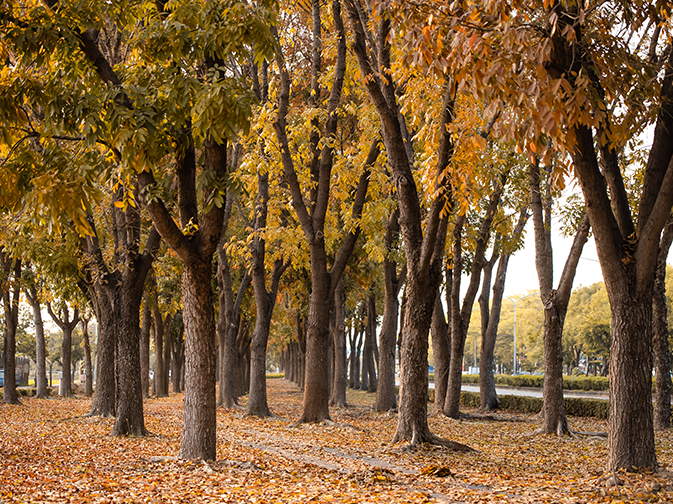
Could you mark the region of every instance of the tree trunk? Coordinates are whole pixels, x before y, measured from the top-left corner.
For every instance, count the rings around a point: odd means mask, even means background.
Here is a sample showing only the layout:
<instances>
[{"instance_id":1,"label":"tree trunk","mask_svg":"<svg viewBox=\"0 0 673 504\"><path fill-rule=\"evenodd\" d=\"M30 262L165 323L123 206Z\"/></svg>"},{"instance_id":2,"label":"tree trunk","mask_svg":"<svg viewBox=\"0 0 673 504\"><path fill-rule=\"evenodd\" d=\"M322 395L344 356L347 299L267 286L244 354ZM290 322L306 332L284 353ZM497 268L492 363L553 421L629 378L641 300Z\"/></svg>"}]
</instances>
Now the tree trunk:
<instances>
[{"instance_id":1,"label":"tree trunk","mask_svg":"<svg viewBox=\"0 0 673 504\"><path fill-rule=\"evenodd\" d=\"M171 329L173 318L173 314L168 314L165 319L163 325L164 339L163 337L164 349L164 356L163 360L164 366L164 389L168 397L169 392L170 376L172 348Z\"/></svg>"},{"instance_id":2,"label":"tree trunk","mask_svg":"<svg viewBox=\"0 0 673 504\"><path fill-rule=\"evenodd\" d=\"M324 241L321 247L312 247L311 256L311 292L309 300L309 309L306 333L306 352L305 357L303 413L298 423L307 422L318 422L329 419L329 378L326 372L328 368L328 347L330 343L329 324L330 313L333 297L330 292L331 279L326 269L326 258L324 254Z\"/></svg>"},{"instance_id":3,"label":"tree trunk","mask_svg":"<svg viewBox=\"0 0 673 504\"><path fill-rule=\"evenodd\" d=\"M3 402L9 404L20 404L17 394L15 378L16 368L16 333L18 325L18 321L20 290L19 284L21 276L21 261L8 255L4 249L0 246L0 261L4 270L5 281L1 288L5 314L4 349L3 357L4 361L4 371ZM12 273L15 281L11 282ZM14 287L13 292L10 290Z\"/></svg>"},{"instance_id":4,"label":"tree trunk","mask_svg":"<svg viewBox=\"0 0 673 504\"><path fill-rule=\"evenodd\" d=\"M653 415L651 385L652 356L651 352L652 336L652 304L650 298L640 297L628 292L612 292L611 300L612 316L612 341L610 357L609 430L608 447L610 467L626 468L639 467L657 468L657 464L653 431Z\"/></svg>"},{"instance_id":5,"label":"tree trunk","mask_svg":"<svg viewBox=\"0 0 673 504\"><path fill-rule=\"evenodd\" d=\"M89 324L89 318L81 318L84 351L85 371L85 389L84 393L86 397L91 397L93 394L93 378L92 359L90 339L88 330Z\"/></svg>"},{"instance_id":6,"label":"tree trunk","mask_svg":"<svg viewBox=\"0 0 673 504\"><path fill-rule=\"evenodd\" d=\"M668 341L668 327L665 284L666 268L666 261L673 237L673 223L669 222L664 229L660 244L654 283L653 308L653 332L655 383L654 424L655 429L669 429L671 424L671 391L672 385L670 375L670 353Z\"/></svg>"},{"instance_id":7,"label":"tree trunk","mask_svg":"<svg viewBox=\"0 0 673 504\"><path fill-rule=\"evenodd\" d=\"M406 275L406 267L398 278L397 269L397 263L387 256L384 260L384 276L385 302L382 325L379 335L379 342L380 352L378 365L379 373L379 378L374 409L378 411L389 411L397 408L397 398L395 382L395 365L396 343L398 328L399 304L398 298L400 289ZM399 211L395 210L389 218L386 227L385 245L388 251L392 253L395 243L399 238Z\"/></svg>"},{"instance_id":8,"label":"tree trunk","mask_svg":"<svg viewBox=\"0 0 673 504\"><path fill-rule=\"evenodd\" d=\"M102 286L96 282L90 289L92 302L98 323L97 367L96 386L89 416L114 417L116 409L116 335L115 318L112 303Z\"/></svg>"},{"instance_id":9,"label":"tree trunk","mask_svg":"<svg viewBox=\"0 0 673 504\"><path fill-rule=\"evenodd\" d=\"M479 287L482 268L485 263L485 251L489 240L489 236L494 217L499 206L507 175L506 171L501 176L500 180L494 182L494 186L485 215L480 226L471 268L470 281L464 295L462 308L460 304L461 288L460 289L463 259L462 252L462 234L464 225L467 219L465 215L457 216L453 234L454 237L452 275L453 284L451 288L450 318L451 322L451 350L449 376L444 411L445 415L451 418L460 418L460 398L462 379L462 368L465 342L475 298Z\"/></svg>"},{"instance_id":10,"label":"tree trunk","mask_svg":"<svg viewBox=\"0 0 673 504\"><path fill-rule=\"evenodd\" d=\"M431 326L432 342L434 361L434 406L435 412L443 414L448 383L448 375L450 367L450 353L449 326L446 320L441 299L441 293L438 291L436 296L432 318Z\"/></svg>"},{"instance_id":11,"label":"tree trunk","mask_svg":"<svg viewBox=\"0 0 673 504\"><path fill-rule=\"evenodd\" d=\"M377 373L375 365L378 360L374 357L377 352L376 345L376 320L377 320L375 299L372 293L370 295L368 304L367 335L369 349L365 354L367 361L368 376L369 380L367 391L371 393L376 392L377 386Z\"/></svg>"},{"instance_id":12,"label":"tree trunk","mask_svg":"<svg viewBox=\"0 0 673 504\"><path fill-rule=\"evenodd\" d=\"M63 397L72 397L72 379L71 372L72 364L71 360L72 350L72 331L79 322L79 311L77 307L74 310L72 321L70 318L69 308L64 301L61 306L60 316L56 315L52 309L51 304L47 303L48 312L53 320L62 331L63 335L61 350L62 377L60 384L60 395Z\"/></svg>"},{"instance_id":13,"label":"tree trunk","mask_svg":"<svg viewBox=\"0 0 673 504\"><path fill-rule=\"evenodd\" d=\"M330 405L334 405L338 407L346 407L347 370L345 322L345 295L343 287L343 281L340 280L335 293L333 338L334 348L334 367L332 389L330 401Z\"/></svg>"},{"instance_id":14,"label":"tree trunk","mask_svg":"<svg viewBox=\"0 0 673 504\"><path fill-rule=\"evenodd\" d=\"M179 328L177 331L177 336L174 340L174 344L172 346L173 355L172 356L173 367L172 382L172 388L174 393L179 393L183 390L181 386L183 373L184 351L184 343L183 339L184 335L184 326L180 315L179 322Z\"/></svg>"},{"instance_id":15,"label":"tree trunk","mask_svg":"<svg viewBox=\"0 0 673 504\"><path fill-rule=\"evenodd\" d=\"M48 398L46 368L46 349L44 333L44 328L41 310L41 306L39 300L36 287L30 284L26 292L26 297L33 310L34 321L35 325L36 347L36 369L35 373L36 389L36 398Z\"/></svg>"},{"instance_id":16,"label":"tree trunk","mask_svg":"<svg viewBox=\"0 0 673 504\"><path fill-rule=\"evenodd\" d=\"M185 389L183 430L179 454L180 458L193 459L216 460L215 345L215 327L211 289L203 286L209 286L211 281L211 264L210 257L206 257L199 261L195 260L185 264L182 278L183 312L185 331Z\"/></svg>"},{"instance_id":17,"label":"tree trunk","mask_svg":"<svg viewBox=\"0 0 673 504\"><path fill-rule=\"evenodd\" d=\"M163 320L158 308L155 306L153 310L153 326L155 357L153 388L153 393L155 397L167 397L168 395L165 385L165 375L166 371L164 363L164 335ZM153 303L158 301L155 295Z\"/></svg>"},{"instance_id":18,"label":"tree trunk","mask_svg":"<svg viewBox=\"0 0 673 504\"><path fill-rule=\"evenodd\" d=\"M142 389L140 371L140 322L139 318L144 282L144 275L140 283L137 278L125 278L119 288L115 304L115 315L117 319L117 372L118 388L116 417L112 435L122 435L143 436L147 434L144 422Z\"/></svg>"},{"instance_id":19,"label":"tree trunk","mask_svg":"<svg viewBox=\"0 0 673 504\"><path fill-rule=\"evenodd\" d=\"M140 355L141 377L141 386L144 399L149 397L150 385L149 377L150 365L150 342L151 320L152 320L150 307L148 301L150 300L146 298L143 310L142 322L140 334Z\"/></svg>"}]
</instances>

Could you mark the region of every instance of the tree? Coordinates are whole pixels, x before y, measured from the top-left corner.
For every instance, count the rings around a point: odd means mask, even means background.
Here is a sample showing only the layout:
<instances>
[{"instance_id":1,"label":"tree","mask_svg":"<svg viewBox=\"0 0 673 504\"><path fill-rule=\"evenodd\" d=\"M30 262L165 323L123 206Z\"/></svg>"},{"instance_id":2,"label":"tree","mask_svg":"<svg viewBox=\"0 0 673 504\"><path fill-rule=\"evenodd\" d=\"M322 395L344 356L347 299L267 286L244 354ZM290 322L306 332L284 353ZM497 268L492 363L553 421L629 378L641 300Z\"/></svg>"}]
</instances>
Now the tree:
<instances>
[{"instance_id":1,"label":"tree","mask_svg":"<svg viewBox=\"0 0 673 504\"><path fill-rule=\"evenodd\" d=\"M4 246L0 246L0 263L2 267L2 276L0 287L4 307L5 319L4 344L3 358L5 374L5 382L3 390L3 402L10 404L19 404L14 377L16 368L16 333L18 325L21 274L22 268L20 259L13 257Z\"/></svg>"},{"instance_id":2,"label":"tree","mask_svg":"<svg viewBox=\"0 0 673 504\"><path fill-rule=\"evenodd\" d=\"M71 373L72 361L71 357L72 353L72 335L73 329L80 323L79 310L75 305L71 319L70 309L66 301L61 301L58 316L53 310L50 302L47 303L48 311L52 319L61 330L63 334L61 354L62 376L60 386L60 395L63 397L72 397L72 378Z\"/></svg>"},{"instance_id":3,"label":"tree","mask_svg":"<svg viewBox=\"0 0 673 504\"><path fill-rule=\"evenodd\" d=\"M493 285L493 300L490 308L488 303L489 299L488 292L491 281L491 271L485 267L482 294L479 298L479 302L481 318L481 340L479 373L480 399L480 410L491 410L500 406L495 389L495 382L493 371L495 364L494 354L501 312L506 274L511 254L505 241L496 239L496 243L500 241L499 246L498 266L495 281ZM527 206L520 212L518 221L510 238L515 242L520 239L529 217Z\"/></svg>"},{"instance_id":4,"label":"tree","mask_svg":"<svg viewBox=\"0 0 673 504\"><path fill-rule=\"evenodd\" d=\"M362 169L352 203L352 224L345 229L342 242L330 268L326 248L325 221L328 210L332 174L336 153L332 144L338 128L338 109L341 99L346 67L346 37L341 14L341 3L335 0L331 4L337 51L331 88L327 101L326 120L323 126L319 124L317 114L311 123L312 129L309 140L310 160L310 178L306 183L307 189L303 190L297 172L296 164L288 135L288 116L290 101L291 80L287 61L282 51L278 51L277 60L280 76L280 89L278 95L278 110L274 125L284 172L292 199L292 204L310 251L311 290L310 294L306 336L306 364L304 384L304 403L300 422L314 422L329 419L329 374L324 372L328 367L329 319L335 291L360 232L357 222L362 212L369 181L369 172L379 156L378 138L374 138L366 156L358 155L358 164ZM312 0L311 5L312 44L310 104L317 109L323 95L321 84L323 54L321 50L323 43L320 1Z\"/></svg>"},{"instance_id":5,"label":"tree","mask_svg":"<svg viewBox=\"0 0 673 504\"><path fill-rule=\"evenodd\" d=\"M441 192L433 201L423 233L421 208L418 189L412 172L409 156L405 147L406 136L401 122L399 105L396 100L391 77L381 80L380 75L391 76L388 38L390 31L390 19L382 16L377 33L377 48L368 48L365 27L369 25L359 0L346 0L346 6L354 39L352 47L357 59L367 91L379 117L388 161L396 186L400 215L400 222L407 263L407 277L406 288L407 302L402 332L399 422L392 442L407 441L413 446L426 442L438 443L455 449L467 449L463 445L442 439L430 433L427 421L427 364L428 334L439 280L446 233L447 217L441 214L446 205L447 194ZM447 126L452 120L454 109L452 87L449 82L445 87L442 115L436 175L441 176L449 163L453 148ZM380 66L374 66L371 61L377 61Z\"/></svg>"},{"instance_id":6,"label":"tree","mask_svg":"<svg viewBox=\"0 0 673 504\"><path fill-rule=\"evenodd\" d=\"M669 333L668 328L668 313L666 301L666 260L673 238L673 223L669 220L664 229L660 243L655 276L653 305L654 355L655 388L654 425L655 429L666 429L670 427L670 415L671 391L672 385L670 377L671 370L670 365Z\"/></svg>"},{"instance_id":7,"label":"tree","mask_svg":"<svg viewBox=\"0 0 673 504\"><path fill-rule=\"evenodd\" d=\"M32 309L34 318L36 347L35 350L36 355L35 359L36 367L35 375L36 389L36 398L48 398L46 371L46 348L43 322L41 308L41 301L38 292L36 276L32 268L26 268L23 273L25 285L24 290L26 298Z\"/></svg>"},{"instance_id":8,"label":"tree","mask_svg":"<svg viewBox=\"0 0 673 504\"><path fill-rule=\"evenodd\" d=\"M562 334L574 277L583 247L586 242L590 228L588 215L584 214L577 231L557 288L553 290L553 257L551 241L551 216L552 194L550 182L547 178L544 203L542 199L542 191L540 181L540 169L538 163L532 163L529 169L529 177L530 195L535 237L535 258L540 288L540 297L544 305L545 314L544 335L544 358L545 366L543 388L544 400L542 414L542 426L538 429L538 433L563 435L569 432L563 397L563 367Z\"/></svg>"}]
</instances>

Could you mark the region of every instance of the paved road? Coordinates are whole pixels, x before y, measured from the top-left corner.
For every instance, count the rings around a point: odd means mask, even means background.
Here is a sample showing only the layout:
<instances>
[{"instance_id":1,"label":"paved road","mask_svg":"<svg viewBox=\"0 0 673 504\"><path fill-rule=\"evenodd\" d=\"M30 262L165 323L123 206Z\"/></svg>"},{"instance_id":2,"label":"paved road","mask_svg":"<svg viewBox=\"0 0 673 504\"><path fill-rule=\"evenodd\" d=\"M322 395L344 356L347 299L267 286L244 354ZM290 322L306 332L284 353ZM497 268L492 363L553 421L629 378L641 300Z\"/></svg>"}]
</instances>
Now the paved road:
<instances>
[{"instance_id":1,"label":"paved road","mask_svg":"<svg viewBox=\"0 0 673 504\"><path fill-rule=\"evenodd\" d=\"M496 386L496 392L499 396L506 395L511 395L533 397L543 398L542 390L537 388L516 387ZM580 398L607 399L608 395L607 391L603 392L570 390L564 390L564 397L569 398ZM479 386L476 384L462 384L461 390L471 392L479 393ZM434 389L434 383L430 383L430 387Z\"/></svg>"},{"instance_id":2,"label":"paved road","mask_svg":"<svg viewBox=\"0 0 673 504\"><path fill-rule=\"evenodd\" d=\"M542 389L536 388L518 387L500 386L496 386L496 392L499 396L506 395L511 395L542 398L543 396ZM575 398L608 399L608 391L590 391L564 390L564 397L569 398ZM464 384L461 385L461 390L469 392L479 392L479 386L476 384ZM429 382L429 388L434 388L434 382Z\"/></svg>"}]
</instances>

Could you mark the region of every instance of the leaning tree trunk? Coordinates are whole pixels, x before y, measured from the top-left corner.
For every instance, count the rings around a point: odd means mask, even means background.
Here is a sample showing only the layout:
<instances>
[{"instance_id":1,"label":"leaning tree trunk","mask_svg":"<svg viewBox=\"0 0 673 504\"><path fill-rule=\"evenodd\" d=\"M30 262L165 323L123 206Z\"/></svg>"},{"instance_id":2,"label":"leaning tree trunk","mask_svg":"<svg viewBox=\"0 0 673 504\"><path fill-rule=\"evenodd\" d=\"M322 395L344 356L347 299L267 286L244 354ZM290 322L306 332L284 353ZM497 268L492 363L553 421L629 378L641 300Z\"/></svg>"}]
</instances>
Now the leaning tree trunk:
<instances>
[{"instance_id":1,"label":"leaning tree trunk","mask_svg":"<svg viewBox=\"0 0 673 504\"><path fill-rule=\"evenodd\" d=\"M209 286L211 281L211 265L210 256L199 260L194 258L192 262L185 264L182 279L183 313L185 329L185 382L183 431L179 453L180 458L191 459L216 460L216 409L215 386L215 330L213 303L211 289L202 286Z\"/></svg>"},{"instance_id":2,"label":"leaning tree trunk","mask_svg":"<svg viewBox=\"0 0 673 504\"><path fill-rule=\"evenodd\" d=\"M375 359L376 348L376 305L374 295L370 294L368 305L367 334L369 346L365 353L365 358L367 359L368 381L367 391L371 393L375 392L377 388L377 371L375 366L377 359ZM367 349L367 343L365 348Z\"/></svg>"}]
</instances>

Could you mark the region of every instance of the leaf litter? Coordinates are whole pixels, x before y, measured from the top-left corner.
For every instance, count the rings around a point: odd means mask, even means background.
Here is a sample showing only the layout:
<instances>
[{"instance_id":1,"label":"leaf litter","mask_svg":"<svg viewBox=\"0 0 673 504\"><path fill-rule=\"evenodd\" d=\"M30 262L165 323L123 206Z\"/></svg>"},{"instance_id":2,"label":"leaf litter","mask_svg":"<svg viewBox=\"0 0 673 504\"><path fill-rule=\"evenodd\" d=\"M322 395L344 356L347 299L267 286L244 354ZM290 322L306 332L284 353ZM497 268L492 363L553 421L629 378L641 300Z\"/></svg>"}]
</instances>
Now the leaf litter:
<instances>
[{"instance_id":1,"label":"leaf litter","mask_svg":"<svg viewBox=\"0 0 673 504\"><path fill-rule=\"evenodd\" d=\"M218 448L216 461L192 461L176 459L181 437L183 394L145 401L145 423L152 435L142 438L109 436L115 420L86 416L91 406L90 399L25 399L22 406L0 404L0 504L51 502L90 503L181 503L202 502L301 503L308 502L385 503L389 504L415 502L519 503L673 502L673 432L656 431L657 455L662 470L627 473L606 471L607 442L603 437L581 438L531 435L537 422L535 416L500 412L498 416L512 421L503 422L486 419L477 421L453 420L435 414L428 419L432 433L476 448L476 453L459 453L428 445L412 452L389 444L396 427L396 414L372 412L374 394L348 390L349 407L331 410L332 423L294 425L301 412L302 392L294 385L279 379L268 380L269 406L276 416L261 419L244 415L245 397L241 399L241 407L218 411ZM570 417L571 427L578 431L599 432L608 430L606 421Z\"/></svg>"}]
</instances>

